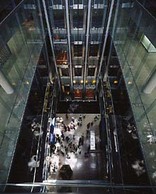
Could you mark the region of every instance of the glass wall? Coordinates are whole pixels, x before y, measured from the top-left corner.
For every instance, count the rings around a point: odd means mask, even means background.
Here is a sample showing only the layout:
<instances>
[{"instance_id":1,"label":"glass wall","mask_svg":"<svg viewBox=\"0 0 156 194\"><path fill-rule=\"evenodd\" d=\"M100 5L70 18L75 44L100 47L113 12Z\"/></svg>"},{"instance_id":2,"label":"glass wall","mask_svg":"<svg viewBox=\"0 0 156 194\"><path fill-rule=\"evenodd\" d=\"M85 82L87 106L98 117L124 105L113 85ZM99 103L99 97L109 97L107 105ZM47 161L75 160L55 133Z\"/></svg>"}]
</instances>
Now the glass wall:
<instances>
[{"instance_id":1,"label":"glass wall","mask_svg":"<svg viewBox=\"0 0 156 194\"><path fill-rule=\"evenodd\" d=\"M144 89L149 86L150 79L154 77L156 72L156 38L155 34L156 28L156 21L154 17L137 2L130 2L126 7L124 3L121 3L118 13L117 21L116 30L115 36L113 37L115 46L124 77L128 92L134 114L135 119L137 126L143 152L151 180L152 184L156 184L156 144L155 145L156 139L156 128L155 130L156 122L155 118L156 114L156 90L153 83L153 90L147 94Z\"/></svg>"},{"instance_id":2,"label":"glass wall","mask_svg":"<svg viewBox=\"0 0 156 194\"><path fill-rule=\"evenodd\" d=\"M36 67L43 44L39 22L40 20L37 8L34 1L30 3L26 1L13 9L15 10L1 23L0 28L0 46L1 44L0 53L0 63L1 61L0 71L3 76L0 80L1 86L3 81L10 86L12 90L11 94L7 94L5 90L4 86L0 87L0 148L0 153L1 157L0 164L0 183L4 183L7 179L14 153L21 123L25 108L29 92Z\"/></svg>"}]
</instances>

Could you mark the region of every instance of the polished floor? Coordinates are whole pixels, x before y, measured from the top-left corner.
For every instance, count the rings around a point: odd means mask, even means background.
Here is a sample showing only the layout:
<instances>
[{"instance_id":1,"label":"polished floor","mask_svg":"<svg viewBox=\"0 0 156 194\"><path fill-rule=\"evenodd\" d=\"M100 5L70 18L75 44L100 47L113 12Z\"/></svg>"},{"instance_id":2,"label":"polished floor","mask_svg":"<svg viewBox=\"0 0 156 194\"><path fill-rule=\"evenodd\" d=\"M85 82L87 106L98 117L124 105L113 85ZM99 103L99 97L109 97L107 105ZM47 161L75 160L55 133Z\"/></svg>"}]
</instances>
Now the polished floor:
<instances>
[{"instance_id":1,"label":"polished floor","mask_svg":"<svg viewBox=\"0 0 156 194\"><path fill-rule=\"evenodd\" d=\"M68 145L65 139L63 142L62 151L63 152L65 146L71 145L70 139L73 143L77 147L76 151L71 148L67 154L57 153L57 150L52 155L48 150L49 156L45 156L45 162L49 164L49 160L53 160L50 163L51 168L45 169L48 170L48 180L55 179L61 179L84 180L102 180L107 179L106 164L106 160L103 152L100 148L99 126L100 118L99 114L57 114L56 119L61 119L61 123L63 122L66 126L70 126L74 119L75 129L70 129L70 131L64 132L64 136L68 136L70 138ZM72 177L65 176L61 177L59 173L60 170L63 165L70 165L72 172ZM57 124L54 129L54 133L58 133L58 127L61 128L60 123ZM80 137L81 139L83 135L84 139L83 142L79 147L80 141ZM54 170L54 162L56 166ZM78 122L81 124L77 125L77 123ZM72 139L74 135L74 140ZM68 169L67 172L68 174Z\"/></svg>"}]
</instances>

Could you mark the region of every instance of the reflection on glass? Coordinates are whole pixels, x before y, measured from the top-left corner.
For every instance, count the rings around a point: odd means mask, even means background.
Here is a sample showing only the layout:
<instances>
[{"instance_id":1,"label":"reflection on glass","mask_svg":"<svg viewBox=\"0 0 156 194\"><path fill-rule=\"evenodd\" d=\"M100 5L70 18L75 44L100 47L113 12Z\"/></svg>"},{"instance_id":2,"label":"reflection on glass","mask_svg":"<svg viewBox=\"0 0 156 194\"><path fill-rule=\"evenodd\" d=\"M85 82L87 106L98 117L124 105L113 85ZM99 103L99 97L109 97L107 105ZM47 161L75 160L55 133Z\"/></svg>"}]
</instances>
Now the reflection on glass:
<instances>
[{"instance_id":1,"label":"reflection on glass","mask_svg":"<svg viewBox=\"0 0 156 194\"><path fill-rule=\"evenodd\" d=\"M82 68L75 68L75 76L81 76L82 72Z\"/></svg>"},{"instance_id":2,"label":"reflection on glass","mask_svg":"<svg viewBox=\"0 0 156 194\"><path fill-rule=\"evenodd\" d=\"M73 10L73 28L83 28L83 10L78 10L80 9L76 10Z\"/></svg>"},{"instance_id":3,"label":"reflection on glass","mask_svg":"<svg viewBox=\"0 0 156 194\"><path fill-rule=\"evenodd\" d=\"M81 57L82 55L82 47L83 49L82 45L74 45L74 56L77 57Z\"/></svg>"},{"instance_id":4,"label":"reflection on glass","mask_svg":"<svg viewBox=\"0 0 156 194\"><path fill-rule=\"evenodd\" d=\"M64 18L64 10L55 10L57 11L53 10L54 24L56 29L57 28L65 28L64 23L65 25Z\"/></svg>"}]
</instances>

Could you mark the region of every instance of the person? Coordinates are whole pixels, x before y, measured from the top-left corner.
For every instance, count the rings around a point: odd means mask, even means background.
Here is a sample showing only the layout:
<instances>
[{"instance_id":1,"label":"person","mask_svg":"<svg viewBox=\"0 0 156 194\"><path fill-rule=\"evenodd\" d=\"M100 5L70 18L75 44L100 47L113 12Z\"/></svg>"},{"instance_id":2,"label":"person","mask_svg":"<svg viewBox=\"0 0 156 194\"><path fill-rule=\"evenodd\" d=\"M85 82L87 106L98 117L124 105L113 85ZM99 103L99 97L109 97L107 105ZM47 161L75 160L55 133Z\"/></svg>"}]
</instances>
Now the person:
<instances>
[{"instance_id":1,"label":"person","mask_svg":"<svg viewBox=\"0 0 156 194\"><path fill-rule=\"evenodd\" d=\"M52 123L50 126L50 133L52 133L53 135L54 131L54 125Z\"/></svg>"},{"instance_id":2,"label":"person","mask_svg":"<svg viewBox=\"0 0 156 194\"><path fill-rule=\"evenodd\" d=\"M65 132L61 131L61 137L64 142L65 137L64 134L64 133Z\"/></svg>"},{"instance_id":3,"label":"person","mask_svg":"<svg viewBox=\"0 0 156 194\"><path fill-rule=\"evenodd\" d=\"M151 134L149 135L147 135L148 140L146 141L151 144L156 142L156 137Z\"/></svg>"},{"instance_id":4,"label":"person","mask_svg":"<svg viewBox=\"0 0 156 194\"><path fill-rule=\"evenodd\" d=\"M87 125L87 129L91 128L90 127L90 121Z\"/></svg>"},{"instance_id":5,"label":"person","mask_svg":"<svg viewBox=\"0 0 156 194\"><path fill-rule=\"evenodd\" d=\"M81 137L82 137L82 145L84 145L84 140L85 138L83 133Z\"/></svg>"},{"instance_id":6,"label":"person","mask_svg":"<svg viewBox=\"0 0 156 194\"><path fill-rule=\"evenodd\" d=\"M34 131L33 133L35 137L38 137L43 135L43 131Z\"/></svg>"},{"instance_id":7,"label":"person","mask_svg":"<svg viewBox=\"0 0 156 194\"><path fill-rule=\"evenodd\" d=\"M40 162L38 161L37 160L37 155L33 155L28 163L28 165L30 169L30 171L32 171L34 167L35 168L39 167Z\"/></svg>"},{"instance_id":8,"label":"person","mask_svg":"<svg viewBox=\"0 0 156 194\"><path fill-rule=\"evenodd\" d=\"M82 144L82 137L79 138L78 146L79 148Z\"/></svg>"},{"instance_id":9,"label":"person","mask_svg":"<svg viewBox=\"0 0 156 194\"><path fill-rule=\"evenodd\" d=\"M68 120L68 114L66 112L66 120Z\"/></svg>"},{"instance_id":10,"label":"person","mask_svg":"<svg viewBox=\"0 0 156 194\"><path fill-rule=\"evenodd\" d=\"M34 131L40 129L40 124L36 122L38 121L35 119L34 119L31 125L31 129L33 133Z\"/></svg>"},{"instance_id":11,"label":"person","mask_svg":"<svg viewBox=\"0 0 156 194\"><path fill-rule=\"evenodd\" d=\"M66 137L66 142L68 143L70 138L67 136Z\"/></svg>"},{"instance_id":12,"label":"person","mask_svg":"<svg viewBox=\"0 0 156 194\"><path fill-rule=\"evenodd\" d=\"M88 128L86 131L86 138L89 138L89 135L90 133Z\"/></svg>"},{"instance_id":13,"label":"person","mask_svg":"<svg viewBox=\"0 0 156 194\"><path fill-rule=\"evenodd\" d=\"M80 121L82 121L82 115L80 115L78 119Z\"/></svg>"}]
</instances>

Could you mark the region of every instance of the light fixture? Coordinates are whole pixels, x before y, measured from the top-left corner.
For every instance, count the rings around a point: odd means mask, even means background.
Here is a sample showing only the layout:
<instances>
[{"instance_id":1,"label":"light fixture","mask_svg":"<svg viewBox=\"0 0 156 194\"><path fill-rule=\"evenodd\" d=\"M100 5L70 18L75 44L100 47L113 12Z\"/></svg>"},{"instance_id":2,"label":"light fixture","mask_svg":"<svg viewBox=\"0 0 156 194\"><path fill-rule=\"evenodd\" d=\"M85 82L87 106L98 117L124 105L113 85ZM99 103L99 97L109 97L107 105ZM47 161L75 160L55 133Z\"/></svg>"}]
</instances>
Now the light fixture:
<instances>
[{"instance_id":1,"label":"light fixture","mask_svg":"<svg viewBox=\"0 0 156 194\"><path fill-rule=\"evenodd\" d=\"M113 83L116 84L119 82L116 80L115 79Z\"/></svg>"},{"instance_id":2,"label":"light fixture","mask_svg":"<svg viewBox=\"0 0 156 194\"><path fill-rule=\"evenodd\" d=\"M29 81L24 82L28 85L29 85Z\"/></svg>"},{"instance_id":3,"label":"light fixture","mask_svg":"<svg viewBox=\"0 0 156 194\"><path fill-rule=\"evenodd\" d=\"M131 85L132 83L132 81L128 81L128 85Z\"/></svg>"},{"instance_id":4,"label":"light fixture","mask_svg":"<svg viewBox=\"0 0 156 194\"><path fill-rule=\"evenodd\" d=\"M79 88L78 90L77 88L76 93L79 94L80 92Z\"/></svg>"},{"instance_id":5,"label":"light fixture","mask_svg":"<svg viewBox=\"0 0 156 194\"><path fill-rule=\"evenodd\" d=\"M80 83L83 83L83 80L81 80Z\"/></svg>"},{"instance_id":6,"label":"light fixture","mask_svg":"<svg viewBox=\"0 0 156 194\"><path fill-rule=\"evenodd\" d=\"M63 61L63 64L66 65L67 65L67 61Z\"/></svg>"},{"instance_id":7,"label":"light fixture","mask_svg":"<svg viewBox=\"0 0 156 194\"><path fill-rule=\"evenodd\" d=\"M96 82L96 80L93 80L92 83L95 84Z\"/></svg>"}]
</instances>

